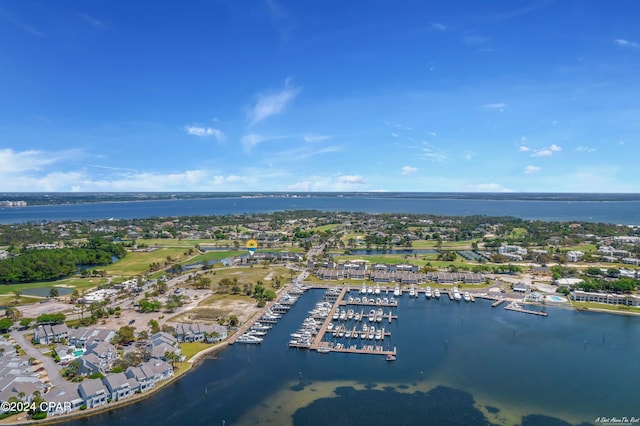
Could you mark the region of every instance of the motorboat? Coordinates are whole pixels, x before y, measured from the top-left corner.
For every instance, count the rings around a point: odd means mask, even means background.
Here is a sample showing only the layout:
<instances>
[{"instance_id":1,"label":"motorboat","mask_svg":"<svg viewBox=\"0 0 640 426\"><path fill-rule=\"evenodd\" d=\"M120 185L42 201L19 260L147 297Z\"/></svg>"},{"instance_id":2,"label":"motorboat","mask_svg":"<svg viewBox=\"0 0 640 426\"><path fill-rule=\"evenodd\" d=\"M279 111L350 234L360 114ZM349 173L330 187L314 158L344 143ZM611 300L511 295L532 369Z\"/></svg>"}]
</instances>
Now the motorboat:
<instances>
[{"instance_id":1,"label":"motorboat","mask_svg":"<svg viewBox=\"0 0 640 426\"><path fill-rule=\"evenodd\" d=\"M425 293L425 297L428 299L432 297L432 291L430 286L427 286L426 289Z\"/></svg>"},{"instance_id":2,"label":"motorboat","mask_svg":"<svg viewBox=\"0 0 640 426\"><path fill-rule=\"evenodd\" d=\"M399 296L401 295L401 291L399 286L396 286L394 290L394 296L398 297Z\"/></svg>"},{"instance_id":3,"label":"motorboat","mask_svg":"<svg viewBox=\"0 0 640 426\"><path fill-rule=\"evenodd\" d=\"M435 288L434 293L434 297L436 298L440 298L440 290L437 288Z\"/></svg>"},{"instance_id":4,"label":"motorboat","mask_svg":"<svg viewBox=\"0 0 640 426\"><path fill-rule=\"evenodd\" d=\"M461 296L457 287L454 287L453 290L453 294L454 300L459 301L461 300Z\"/></svg>"},{"instance_id":5,"label":"motorboat","mask_svg":"<svg viewBox=\"0 0 640 426\"><path fill-rule=\"evenodd\" d=\"M470 302L471 300L471 299L470 295L468 291L465 291L463 294L463 298L465 302Z\"/></svg>"}]
</instances>

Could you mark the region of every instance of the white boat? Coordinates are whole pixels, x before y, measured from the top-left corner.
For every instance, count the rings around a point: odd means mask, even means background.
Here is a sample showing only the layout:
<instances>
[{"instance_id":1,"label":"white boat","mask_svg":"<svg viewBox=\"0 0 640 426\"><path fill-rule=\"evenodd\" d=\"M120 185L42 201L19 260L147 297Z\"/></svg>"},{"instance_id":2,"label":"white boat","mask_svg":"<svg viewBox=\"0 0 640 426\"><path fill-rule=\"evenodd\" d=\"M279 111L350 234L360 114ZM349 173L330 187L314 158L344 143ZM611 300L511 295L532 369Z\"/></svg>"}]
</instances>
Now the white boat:
<instances>
[{"instance_id":1,"label":"white boat","mask_svg":"<svg viewBox=\"0 0 640 426\"><path fill-rule=\"evenodd\" d=\"M330 322L327 327L327 331L331 332L334 328L334 324L331 322Z\"/></svg>"},{"instance_id":2,"label":"white boat","mask_svg":"<svg viewBox=\"0 0 640 426\"><path fill-rule=\"evenodd\" d=\"M321 346L323 347L319 347L317 350L318 353L329 353L331 350L331 348L326 346Z\"/></svg>"},{"instance_id":3,"label":"white boat","mask_svg":"<svg viewBox=\"0 0 640 426\"><path fill-rule=\"evenodd\" d=\"M383 315L383 311L380 307L376 312L376 314L375 318L376 322L380 323L382 321Z\"/></svg>"},{"instance_id":4,"label":"white boat","mask_svg":"<svg viewBox=\"0 0 640 426\"><path fill-rule=\"evenodd\" d=\"M367 293L367 289L364 283L363 283L362 287L360 291L360 294L365 294Z\"/></svg>"},{"instance_id":5,"label":"white boat","mask_svg":"<svg viewBox=\"0 0 640 426\"><path fill-rule=\"evenodd\" d=\"M440 291L437 287L434 291L434 297L436 298L440 298Z\"/></svg>"},{"instance_id":6,"label":"white boat","mask_svg":"<svg viewBox=\"0 0 640 426\"><path fill-rule=\"evenodd\" d=\"M353 309L349 309L347 312L347 319L352 320L354 317L354 311Z\"/></svg>"},{"instance_id":7,"label":"white boat","mask_svg":"<svg viewBox=\"0 0 640 426\"><path fill-rule=\"evenodd\" d=\"M336 308L336 310L333 315L332 318L334 320L338 320L339 318L340 313Z\"/></svg>"},{"instance_id":8,"label":"white boat","mask_svg":"<svg viewBox=\"0 0 640 426\"><path fill-rule=\"evenodd\" d=\"M362 328L362 330L360 335L362 339L366 338L368 333L368 327L366 323L363 323Z\"/></svg>"},{"instance_id":9,"label":"white boat","mask_svg":"<svg viewBox=\"0 0 640 426\"><path fill-rule=\"evenodd\" d=\"M375 336L376 332L376 330L375 326L373 326L369 328L368 334L367 338L370 340L373 340Z\"/></svg>"},{"instance_id":10,"label":"white boat","mask_svg":"<svg viewBox=\"0 0 640 426\"><path fill-rule=\"evenodd\" d=\"M374 338L375 336L375 340L381 340L382 338L382 331L381 329L377 329Z\"/></svg>"},{"instance_id":11,"label":"white boat","mask_svg":"<svg viewBox=\"0 0 640 426\"><path fill-rule=\"evenodd\" d=\"M470 302L471 300L470 295L468 291L465 291L463 294L463 298L465 302Z\"/></svg>"},{"instance_id":12,"label":"white boat","mask_svg":"<svg viewBox=\"0 0 640 426\"><path fill-rule=\"evenodd\" d=\"M393 354L387 354L386 359L386 361L394 361L396 360L396 356Z\"/></svg>"},{"instance_id":13,"label":"white boat","mask_svg":"<svg viewBox=\"0 0 640 426\"><path fill-rule=\"evenodd\" d=\"M425 293L425 297L428 299L432 297L432 291L430 286L427 286L426 289Z\"/></svg>"},{"instance_id":14,"label":"white boat","mask_svg":"<svg viewBox=\"0 0 640 426\"><path fill-rule=\"evenodd\" d=\"M457 287L454 287L453 290L453 294L454 300L459 301L461 300L461 296Z\"/></svg>"},{"instance_id":15,"label":"white boat","mask_svg":"<svg viewBox=\"0 0 640 426\"><path fill-rule=\"evenodd\" d=\"M345 310L341 310L339 316L339 320L344 321L346 318L347 312Z\"/></svg>"},{"instance_id":16,"label":"white boat","mask_svg":"<svg viewBox=\"0 0 640 426\"><path fill-rule=\"evenodd\" d=\"M401 291L399 286L396 286L394 290L394 296L398 297L399 296L401 295Z\"/></svg>"},{"instance_id":17,"label":"white boat","mask_svg":"<svg viewBox=\"0 0 640 426\"><path fill-rule=\"evenodd\" d=\"M368 289L367 287L367 294L373 294L374 292L373 287L369 287Z\"/></svg>"},{"instance_id":18,"label":"white boat","mask_svg":"<svg viewBox=\"0 0 640 426\"><path fill-rule=\"evenodd\" d=\"M415 297L416 293L415 289L412 285L409 291L409 296L411 297Z\"/></svg>"},{"instance_id":19,"label":"white boat","mask_svg":"<svg viewBox=\"0 0 640 426\"><path fill-rule=\"evenodd\" d=\"M375 321L375 310L371 309L369 314L368 317L369 322L371 322Z\"/></svg>"},{"instance_id":20,"label":"white boat","mask_svg":"<svg viewBox=\"0 0 640 426\"><path fill-rule=\"evenodd\" d=\"M262 342L263 340L262 338L255 336L254 335L245 333L236 340L237 343L258 344Z\"/></svg>"},{"instance_id":21,"label":"white boat","mask_svg":"<svg viewBox=\"0 0 640 426\"><path fill-rule=\"evenodd\" d=\"M380 294L380 289L379 284L376 284L374 291L374 292L376 295Z\"/></svg>"}]
</instances>

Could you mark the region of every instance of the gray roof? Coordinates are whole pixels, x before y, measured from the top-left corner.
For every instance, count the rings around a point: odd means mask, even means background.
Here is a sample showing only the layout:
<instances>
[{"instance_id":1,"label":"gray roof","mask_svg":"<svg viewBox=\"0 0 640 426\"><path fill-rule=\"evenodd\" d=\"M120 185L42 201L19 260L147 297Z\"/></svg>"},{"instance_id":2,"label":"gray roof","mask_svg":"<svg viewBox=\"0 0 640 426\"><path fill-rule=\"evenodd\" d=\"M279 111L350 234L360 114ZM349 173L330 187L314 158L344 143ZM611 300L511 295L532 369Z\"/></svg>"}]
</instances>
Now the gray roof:
<instances>
[{"instance_id":1,"label":"gray roof","mask_svg":"<svg viewBox=\"0 0 640 426\"><path fill-rule=\"evenodd\" d=\"M104 385L101 379L84 379L80 384L78 388L82 395L88 396L92 396L101 394L106 394L107 390Z\"/></svg>"},{"instance_id":2,"label":"gray roof","mask_svg":"<svg viewBox=\"0 0 640 426\"><path fill-rule=\"evenodd\" d=\"M104 384L106 385L109 390L113 391L113 390L129 386L129 382L127 378L123 372L118 373L107 374L103 380Z\"/></svg>"}]
</instances>

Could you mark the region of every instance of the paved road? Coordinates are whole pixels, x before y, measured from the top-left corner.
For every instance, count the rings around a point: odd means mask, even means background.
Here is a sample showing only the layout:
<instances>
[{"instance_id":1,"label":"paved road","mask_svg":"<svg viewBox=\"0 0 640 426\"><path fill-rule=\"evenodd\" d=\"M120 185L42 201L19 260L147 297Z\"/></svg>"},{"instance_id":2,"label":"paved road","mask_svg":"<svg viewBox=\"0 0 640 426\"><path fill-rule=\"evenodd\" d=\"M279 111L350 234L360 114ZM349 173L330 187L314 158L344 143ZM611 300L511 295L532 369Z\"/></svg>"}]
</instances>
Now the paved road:
<instances>
[{"instance_id":1,"label":"paved road","mask_svg":"<svg viewBox=\"0 0 640 426\"><path fill-rule=\"evenodd\" d=\"M55 388L56 393L64 389L70 394L77 391L77 385L66 381L60 374L60 368L50 356L44 355L41 351L37 349L25 338L24 334L18 331L12 331L10 334L18 345L20 345L27 355L41 361L46 371L50 381Z\"/></svg>"}]
</instances>

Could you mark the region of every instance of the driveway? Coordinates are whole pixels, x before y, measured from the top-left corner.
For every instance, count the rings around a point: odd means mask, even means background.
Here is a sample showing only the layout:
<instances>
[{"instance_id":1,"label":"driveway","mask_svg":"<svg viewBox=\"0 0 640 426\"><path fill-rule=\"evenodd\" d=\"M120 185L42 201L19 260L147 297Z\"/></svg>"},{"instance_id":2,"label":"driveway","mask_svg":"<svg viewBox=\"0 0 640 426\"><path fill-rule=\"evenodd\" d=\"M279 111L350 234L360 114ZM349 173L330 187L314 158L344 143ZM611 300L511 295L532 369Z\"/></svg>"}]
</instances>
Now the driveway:
<instances>
[{"instance_id":1,"label":"driveway","mask_svg":"<svg viewBox=\"0 0 640 426\"><path fill-rule=\"evenodd\" d=\"M25 338L24 334L18 331L12 331L10 334L18 345L24 350L27 355L41 361L53 386L55 387L56 393L63 389L70 393L75 392L77 395L77 384L71 383L62 378L60 372L60 368L50 356L44 354L36 348Z\"/></svg>"}]
</instances>

